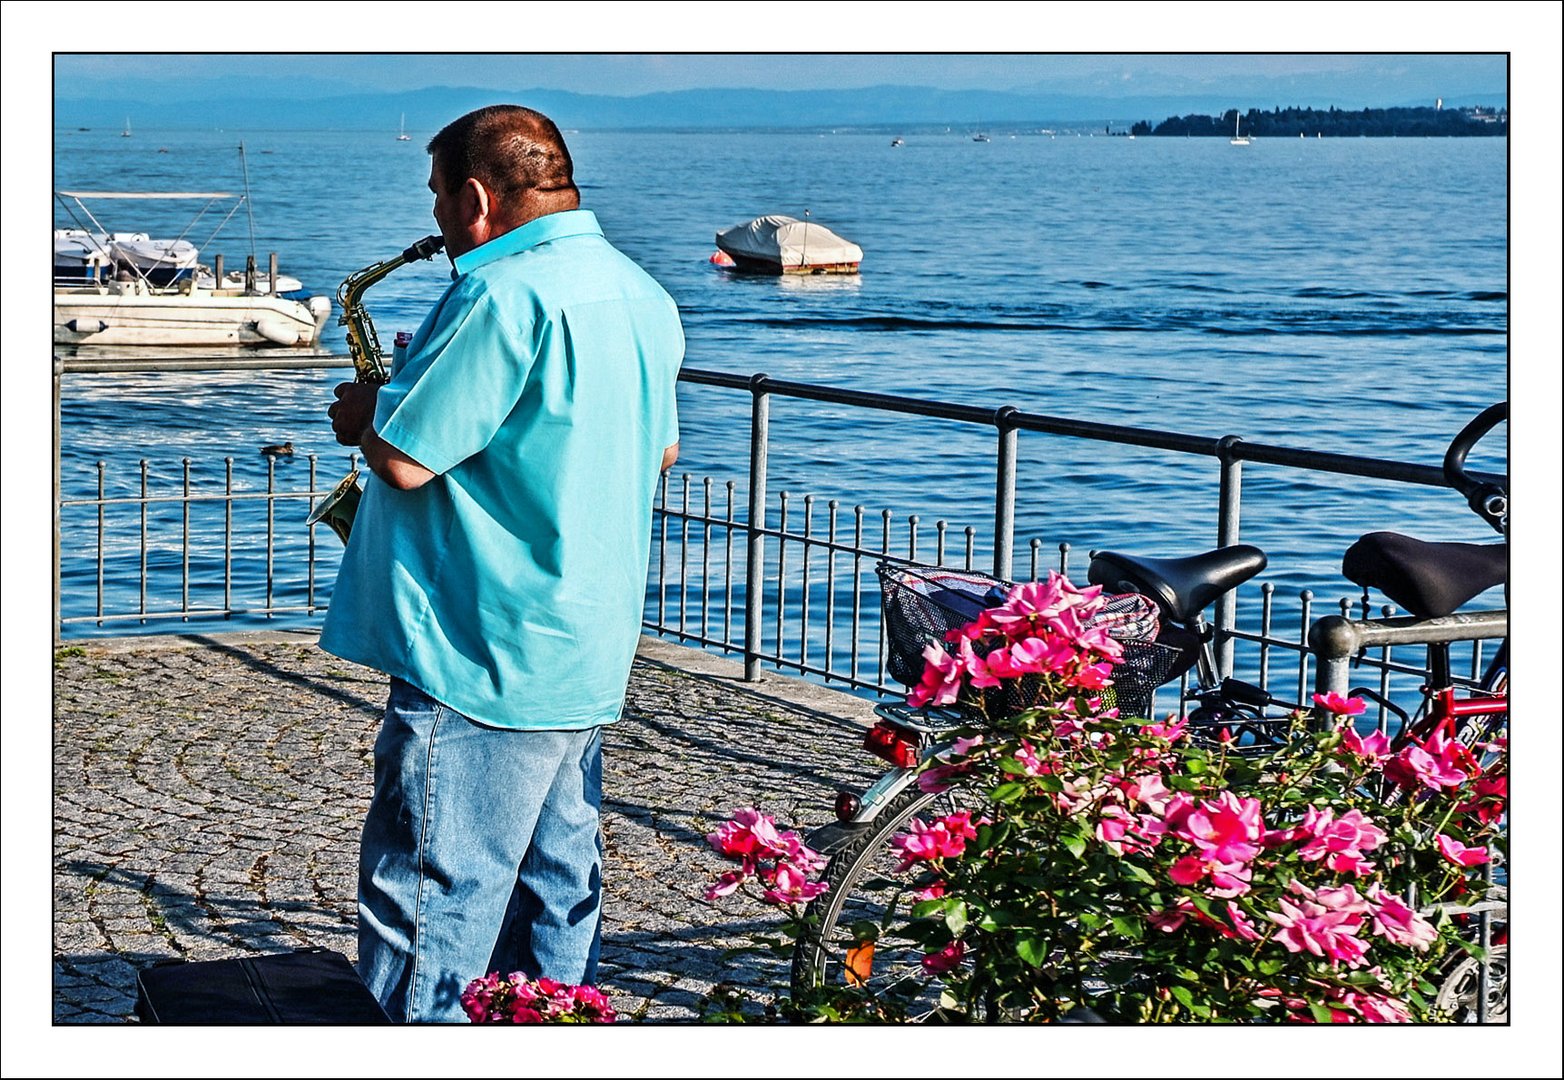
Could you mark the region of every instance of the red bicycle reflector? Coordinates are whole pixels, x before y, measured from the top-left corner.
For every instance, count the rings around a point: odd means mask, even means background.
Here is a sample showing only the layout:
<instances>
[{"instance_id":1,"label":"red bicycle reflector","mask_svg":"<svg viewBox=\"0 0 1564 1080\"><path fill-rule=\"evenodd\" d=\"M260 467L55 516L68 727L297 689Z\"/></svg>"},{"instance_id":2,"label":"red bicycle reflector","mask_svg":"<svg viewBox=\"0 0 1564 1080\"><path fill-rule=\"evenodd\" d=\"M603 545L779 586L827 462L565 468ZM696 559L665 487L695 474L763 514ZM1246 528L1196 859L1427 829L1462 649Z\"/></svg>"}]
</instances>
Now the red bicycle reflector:
<instances>
[{"instance_id":1,"label":"red bicycle reflector","mask_svg":"<svg viewBox=\"0 0 1564 1080\"><path fill-rule=\"evenodd\" d=\"M897 767L908 768L917 763L919 739L918 734L893 722L881 719L867 732L863 746L865 750Z\"/></svg>"},{"instance_id":2,"label":"red bicycle reflector","mask_svg":"<svg viewBox=\"0 0 1564 1080\"><path fill-rule=\"evenodd\" d=\"M861 798L856 794L847 790L837 792L835 799L835 812L838 820L845 822L851 821L857 814L861 807Z\"/></svg>"}]
</instances>

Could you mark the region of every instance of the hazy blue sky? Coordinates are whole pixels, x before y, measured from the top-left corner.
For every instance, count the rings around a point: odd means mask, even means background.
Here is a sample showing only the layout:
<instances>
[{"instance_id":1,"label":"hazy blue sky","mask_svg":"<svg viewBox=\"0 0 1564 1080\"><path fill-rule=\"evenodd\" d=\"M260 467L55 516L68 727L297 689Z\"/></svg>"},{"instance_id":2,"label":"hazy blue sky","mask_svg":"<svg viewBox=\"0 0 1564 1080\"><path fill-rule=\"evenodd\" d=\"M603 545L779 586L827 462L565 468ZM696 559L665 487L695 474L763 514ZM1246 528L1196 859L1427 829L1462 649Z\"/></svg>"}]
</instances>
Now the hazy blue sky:
<instances>
[{"instance_id":1,"label":"hazy blue sky","mask_svg":"<svg viewBox=\"0 0 1564 1080\"><path fill-rule=\"evenodd\" d=\"M114 55L61 53L55 57L55 92L59 97L96 96L109 86L135 90L220 77L254 94L295 96L305 85L313 92L416 89L433 85L553 89L620 96L696 88L839 89L894 83L952 89L1045 89L1060 93L1117 96L1195 92L1242 82L1258 88L1311 85L1323 79L1341 87L1344 103L1387 101L1440 93L1446 96L1501 91L1507 86L1504 55L1332 54L1312 55L1204 54L971 54L949 55L869 54L638 54L622 55L492 54L297 54Z\"/></svg>"}]
</instances>

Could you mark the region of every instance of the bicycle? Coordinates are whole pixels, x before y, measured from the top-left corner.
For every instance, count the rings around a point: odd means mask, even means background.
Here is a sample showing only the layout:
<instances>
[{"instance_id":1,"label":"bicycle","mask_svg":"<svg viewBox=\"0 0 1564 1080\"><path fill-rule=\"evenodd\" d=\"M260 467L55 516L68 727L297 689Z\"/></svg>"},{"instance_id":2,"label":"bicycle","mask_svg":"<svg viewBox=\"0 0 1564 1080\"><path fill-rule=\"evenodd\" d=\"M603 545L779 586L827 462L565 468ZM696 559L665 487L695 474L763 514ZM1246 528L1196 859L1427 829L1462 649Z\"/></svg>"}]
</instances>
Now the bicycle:
<instances>
[{"instance_id":1,"label":"bicycle","mask_svg":"<svg viewBox=\"0 0 1564 1080\"><path fill-rule=\"evenodd\" d=\"M920 969L922 949L880 940L877 935L909 894L908 875L899 871L892 841L918 815L941 816L969 808L978 796L958 786L927 792L916 783L920 768L950 748L949 733L974 719L961 711L881 704L864 747L893 766L862 794L844 790L836 795L836 821L809 834L808 846L831 858L823 878L830 887L805 910L816 930L798 939L791 973L795 992L837 985L903 995L912 1013L933 1018L943 1013ZM1264 754L1282 739L1300 705L1281 701L1258 686L1218 675L1211 628L1203 615L1217 600L1264 571L1268 557L1253 545L1236 545L1185 558L1148 558L1112 552L1094 552L1087 580L1121 595L1114 601L1132 664L1114 672L1122 713L1141 716L1155 690L1194 669L1198 685L1188 696L1190 729L1239 753ZM1384 533L1367 535L1350 549L1344 570L1353 581L1380 589L1418 618L1431 618L1461 605L1504 580L1504 559L1476 545L1429 545ZM888 672L910 687L923 673L922 650L1003 597L1011 584L978 573L885 560L880 564ZM1458 700L1451 688L1448 644L1430 646L1431 686L1418 717L1406 717L1397 739L1424 738L1441 727L1476 742L1503 722L1504 647L1490 669L1486 694ZM1502 404L1485 411L1455 438L1445 456L1445 477L1489 523L1504 532L1508 509L1503 490L1468 477L1463 466L1472 445L1508 415ZM1439 1001L1451 1012L1488 1017L1505 997L1468 957L1443 974ZM1142 604L1154 606L1157 628L1151 639L1136 639L1148 626ZM1496 949L1489 966L1503 979L1504 955Z\"/></svg>"}]
</instances>

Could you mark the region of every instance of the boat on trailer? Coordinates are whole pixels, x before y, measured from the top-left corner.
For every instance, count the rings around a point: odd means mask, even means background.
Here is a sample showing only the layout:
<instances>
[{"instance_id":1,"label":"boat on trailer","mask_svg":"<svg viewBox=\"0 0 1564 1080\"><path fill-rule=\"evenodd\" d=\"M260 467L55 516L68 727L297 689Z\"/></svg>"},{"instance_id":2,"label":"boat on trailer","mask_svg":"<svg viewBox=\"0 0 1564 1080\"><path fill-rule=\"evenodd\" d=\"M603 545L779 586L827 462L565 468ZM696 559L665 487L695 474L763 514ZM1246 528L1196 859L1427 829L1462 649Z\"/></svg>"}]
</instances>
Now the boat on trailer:
<instances>
[{"instance_id":1,"label":"boat on trailer","mask_svg":"<svg viewBox=\"0 0 1564 1080\"><path fill-rule=\"evenodd\" d=\"M815 275L826 274L857 274L863 255L862 249L823 226L808 220L806 210L806 220L780 215L763 216L716 233L716 246L733 261L732 269L742 272L776 275L791 274Z\"/></svg>"}]
</instances>

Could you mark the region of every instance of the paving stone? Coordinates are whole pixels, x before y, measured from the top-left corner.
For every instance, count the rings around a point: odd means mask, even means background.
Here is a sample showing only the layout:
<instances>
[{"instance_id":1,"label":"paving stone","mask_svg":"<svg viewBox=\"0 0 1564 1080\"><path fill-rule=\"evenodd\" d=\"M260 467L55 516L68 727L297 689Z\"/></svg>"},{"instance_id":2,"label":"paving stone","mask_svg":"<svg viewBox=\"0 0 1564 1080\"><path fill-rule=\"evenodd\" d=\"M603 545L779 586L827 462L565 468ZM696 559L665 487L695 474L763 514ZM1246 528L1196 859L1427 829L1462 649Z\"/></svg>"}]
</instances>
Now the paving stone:
<instances>
[{"instance_id":1,"label":"paving stone","mask_svg":"<svg viewBox=\"0 0 1564 1080\"><path fill-rule=\"evenodd\" d=\"M169 956L203 960L318 945L355 955L358 834L372 785L372 749L385 697L383 677L329 656L296 635L229 635L198 645L164 636L81 643L87 655L67 658L56 668L54 780L55 853L54 1016L58 1023L117 1023L132 1020L136 966ZM805 829L828 821L834 789L868 782L879 771L859 749L867 705L774 675L749 685L732 678L733 666L688 649L653 641L634 665L624 719L605 730L605 904L602 982L622 1014L658 1024L695 1022L700 999L719 981L763 988L786 976L782 965L761 957L723 958L774 916L737 902L706 903L701 892L726 867L703 840L735 808L757 804L789 827Z\"/></svg>"}]
</instances>

